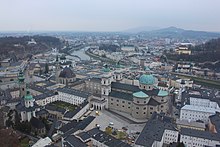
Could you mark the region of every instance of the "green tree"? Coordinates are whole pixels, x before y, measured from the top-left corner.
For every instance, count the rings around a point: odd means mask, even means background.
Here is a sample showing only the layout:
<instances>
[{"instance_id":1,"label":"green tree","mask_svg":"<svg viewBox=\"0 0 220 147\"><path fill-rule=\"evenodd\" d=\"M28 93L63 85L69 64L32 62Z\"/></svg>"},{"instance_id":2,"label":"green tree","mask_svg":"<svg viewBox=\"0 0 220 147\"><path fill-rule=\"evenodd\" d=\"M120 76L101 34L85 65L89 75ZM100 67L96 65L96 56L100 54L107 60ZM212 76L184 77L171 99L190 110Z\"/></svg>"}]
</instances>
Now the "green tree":
<instances>
[{"instance_id":1,"label":"green tree","mask_svg":"<svg viewBox=\"0 0 220 147\"><path fill-rule=\"evenodd\" d=\"M108 126L109 127L106 127L105 131L108 135L112 134L112 128Z\"/></svg>"}]
</instances>

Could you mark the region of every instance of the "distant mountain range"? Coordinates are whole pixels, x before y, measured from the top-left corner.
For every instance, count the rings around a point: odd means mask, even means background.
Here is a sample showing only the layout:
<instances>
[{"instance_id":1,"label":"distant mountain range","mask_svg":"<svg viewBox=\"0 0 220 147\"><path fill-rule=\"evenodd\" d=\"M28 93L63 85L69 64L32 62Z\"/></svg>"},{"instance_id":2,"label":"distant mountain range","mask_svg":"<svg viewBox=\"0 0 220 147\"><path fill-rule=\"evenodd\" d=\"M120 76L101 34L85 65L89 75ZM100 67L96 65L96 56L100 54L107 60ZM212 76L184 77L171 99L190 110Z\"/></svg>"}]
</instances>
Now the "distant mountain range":
<instances>
[{"instance_id":1,"label":"distant mountain range","mask_svg":"<svg viewBox=\"0 0 220 147\"><path fill-rule=\"evenodd\" d=\"M145 29L144 27L140 27L140 28L131 29L126 32L133 33L135 33L149 37L159 37L176 38L208 38L206 39L212 38L216 38L220 37L220 33L215 32L197 31L191 30L187 30L180 28L175 27L171 27L160 29L153 29L153 27L148 27Z\"/></svg>"},{"instance_id":2,"label":"distant mountain range","mask_svg":"<svg viewBox=\"0 0 220 147\"><path fill-rule=\"evenodd\" d=\"M141 27L131 28L123 31L121 32L132 33L138 33L147 31L151 31L161 29L158 27L148 26L145 26Z\"/></svg>"}]
</instances>

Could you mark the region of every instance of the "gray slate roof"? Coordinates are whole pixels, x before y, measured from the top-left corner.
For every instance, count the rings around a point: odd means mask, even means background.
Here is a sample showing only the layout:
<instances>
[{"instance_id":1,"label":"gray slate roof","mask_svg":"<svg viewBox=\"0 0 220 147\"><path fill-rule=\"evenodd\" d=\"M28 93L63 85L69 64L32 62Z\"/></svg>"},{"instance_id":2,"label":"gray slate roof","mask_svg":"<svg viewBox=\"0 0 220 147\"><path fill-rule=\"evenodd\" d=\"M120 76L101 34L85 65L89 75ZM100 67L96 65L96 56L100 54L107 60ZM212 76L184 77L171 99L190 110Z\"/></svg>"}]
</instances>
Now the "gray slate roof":
<instances>
[{"instance_id":1,"label":"gray slate roof","mask_svg":"<svg viewBox=\"0 0 220 147\"><path fill-rule=\"evenodd\" d=\"M77 76L73 73L73 72L69 67L65 67L60 73L59 77L64 78L73 78Z\"/></svg>"},{"instance_id":2,"label":"gray slate roof","mask_svg":"<svg viewBox=\"0 0 220 147\"><path fill-rule=\"evenodd\" d=\"M120 98L118 99L123 99L127 100L132 101L133 97L133 95L128 93L117 91L114 90L110 92L109 96L111 97Z\"/></svg>"},{"instance_id":3,"label":"gray slate roof","mask_svg":"<svg viewBox=\"0 0 220 147\"><path fill-rule=\"evenodd\" d=\"M69 88L59 88L57 89L58 93L61 92L73 95L78 96L83 98L87 98L91 95L89 93L80 91L78 90L73 89Z\"/></svg>"},{"instance_id":4,"label":"gray slate roof","mask_svg":"<svg viewBox=\"0 0 220 147\"><path fill-rule=\"evenodd\" d=\"M71 135L77 131L79 130L83 130L96 118L93 116L88 116L87 118L83 119L83 120L78 122L75 120L74 120L69 123L68 123L62 127L61 127L60 131L64 133L63 136L65 138L70 135Z\"/></svg>"},{"instance_id":5,"label":"gray slate roof","mask_svg":"<svg viewBox=\"0 0 220 147\"><path fill-rule=\"evenodd\" d=\"M148 105L155 106L159 105L160 103L155 100L152 98L151 97L148 103Z\"/></svg>"},{"instance_id":6,"label":"gray slate roof","mask_svg":"<svg viewBox=\"0 0 220 147\"><path fill-rule=\"evenodd\" d=\"M149 147L155 142L153 141L161 141L163 134L165 130L166 129L171 130L175 130L176 126L173 123L173 122L172 118L165 116L163 115L165 114L159 114L155 112L154 112L151 117L150 119L146 124L144 128L138 137L135 143L137 145L139 145Z\"/></svg>"},{"instance_id":7,"label":"gray slate roof","mask_svg":"<svg viewBox=\"0 0 220 147\"><path fill-rule=\"evenodd\" d=\"M34 96L35 101L36 100L40 100L44 99L48 97L51 97L55 95L55 92L54 94L51 90L51 92L46 92L36 96Z\"/></svg>"},{"instance_id":8,"label":"gray slate roof","mask_svg":"<svg viewBox=\"0 0 220 147\"><path fill-rule=\"evenodd\" d=\"M205 138L211 140L220 141L220 134L216 133L212 133L208 131L204 131L192 129L186 128L181 128L181 135L193 136L194 137L201 138Z\"/></svg>"},{"instance_id":9,"label":"gray slate roof","mask_svg":"<svg viewBox=\"0 0 220 147\"><path fill-rule=\"evenodd\" d=\"M34 128L39 129L43 129L45 127L44 123L40 120L34 117L32 117L30 121L31 124Z\"/></svg>"},{"instance_id":10,"label":"gray slate roof","mask_svg":"<svg viewBox=\"0 0 220 147\"><path fill-rule=\"evenodd\" d=\"M140 91L138 86L128 84L116 82L112 82L111 87L113 89L121 89L127 91L129 91L133 93L133 92L137 92Z\"/></svg>"},{"instance_id":11,"label":"gray slate roof","mask_svg":"<svg viewBox=\"0 0 220 147\"><path fill-rule=\"evenodd\" d=\"M95 128L93 129L88 131L87 133L94 139L106 145L106 146L113 147L132 147L129 144L125 143L120 140L113 137L98 129L99 128Z\"/></svg>"},{"instance_id":12,"label":"gray slate roof","mask_svg":"<svg viewBox=\"0 0 220 147\"><path fill-rule=\"evenodd\" d=\"M73 147L87 147L86 143L83 142L78 138L73 135L68 136L66 139L65 137L65 141L69 143L69 145L71 145Z\"/></svg>"},{"instance_id":13,"label":"gray slate roof","mask_svg":"<svg viewBox=\"0 0 220 147\"><path fill-rule=\"evenodd\" d=\"M71 118L75 116L80 110L88 104L88 101L85 101L85 102L78 106L76 108L74 111L69 111L64 114L64 118Z\"/></svg>"}]
</instances>

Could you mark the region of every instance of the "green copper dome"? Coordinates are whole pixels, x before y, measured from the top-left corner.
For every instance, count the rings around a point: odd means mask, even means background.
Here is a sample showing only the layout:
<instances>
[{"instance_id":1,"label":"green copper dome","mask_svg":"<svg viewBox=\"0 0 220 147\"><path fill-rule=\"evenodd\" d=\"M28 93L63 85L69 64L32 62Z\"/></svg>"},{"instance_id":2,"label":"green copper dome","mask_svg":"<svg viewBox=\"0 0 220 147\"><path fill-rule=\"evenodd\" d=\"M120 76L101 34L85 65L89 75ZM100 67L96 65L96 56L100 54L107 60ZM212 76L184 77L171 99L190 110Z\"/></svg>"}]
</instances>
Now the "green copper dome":
<instances>
[{"instance_id":1,"label":"green copper dome","mask_svg":"<svg viewBox=\"0 0 220 147\"><path fill-rule=\"evenodd\" d=\"M18 75L18 81L20 82L24 82L25 78L21 70Z\"/></svg>"},{"instance_id":2,"label":"green copper dome","mask_svg":"<svg viewBox=\"0 0 220 147\"><path fill-rule=\"evenodd\" d=\"M139 98L148 98L149 96L143 92L141 91L133 93L133 96Z\"/></svg>"},{"instance_id":3,"label":"green copper dome","mask_svg":"<svg viewBox=\"0 0 220 147\"><path fill-rule=\"evenodd\" d=\"M25 100L29 100L33 99L33 97L30 92L28 89L24 98Z\"/></svg>"},{"instance_id":4,"label":"green copper dome","mask_svg":"<svg viewBox=\"0 0 220 147\"><path fill-rule=\"evenodd\" d=\"M155 77L152 75L148 75L144 74L139 78L139 82L142 84L149 85L153 85L155 82Z\"/></svg>"},{"instance_id":5,"label":"green copper dome","mask_svg":"<svg viewBox=\"0 0 220 147\"><path fill-rule=\"evenodd\" d=\"M158 94L158 96L163 97L168 96L168 92L163 90L160 90Z\"/></svg>"},{"instance_id":6,"label":"green copper dome","mask_svg":"<svg viewBox=\"0 0 220 147\"><path fill-rule=\"evenodd\" d=\"M110 68L103 68L103 70L101 71L106 72L110 72Z\"/></svg>"},{"instance_id":7,"label":"green copper dome","mask_svg":"<svg viewBox=\"0 0 220 147\"><path fill-rule=\"evenodd\" d=\"M146 71L150 71L150 69L147 65L144 70Z\"/></svg>"},{"instance_id":8,"label":"green copper dome","mask_svg":"<svg viewBox=\"0 0 220 147\"><path fill-rule=\"evenodd\" d=\"M105 64L103 69L101 70L104 72L110 72L110 69L107 64Z\"/></svg>"},{"instance_id":9,"label":"green copper dome","mask_svg":"<svg viewBox=\"0 0 220 147\"><path fill-rule=\"evenodd\" d=\"M118 61L115 66L115 68L124 68L123 64L122 66Z\"/></svg>"}]
</instances>

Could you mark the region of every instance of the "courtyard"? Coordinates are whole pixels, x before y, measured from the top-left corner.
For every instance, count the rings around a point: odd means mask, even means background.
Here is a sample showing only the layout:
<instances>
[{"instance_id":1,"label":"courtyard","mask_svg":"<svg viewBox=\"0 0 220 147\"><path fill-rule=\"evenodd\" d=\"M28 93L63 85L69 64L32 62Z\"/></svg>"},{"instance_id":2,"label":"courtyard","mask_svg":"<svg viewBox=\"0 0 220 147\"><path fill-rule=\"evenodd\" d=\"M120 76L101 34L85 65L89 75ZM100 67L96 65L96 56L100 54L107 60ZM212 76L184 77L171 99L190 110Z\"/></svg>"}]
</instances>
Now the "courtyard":
<instances>
[{"instance_id":1,"label":"courtyard","mask_svg":"<svg viewBox=\"0 0 220 147\"><path fill-rule=\"evenodd\" d=\"M57 101L50 104L51 105L52 105L58 108L63 108L70 111L74 111L76 107L76 106L65 102Z\"/></svg>"},{"instance_id":2,"label":"courtyard","mask_svg":"<svg viewBox=\"0 0 220 147\"><path fill-rule=\"evenodd\" d=\"M96 116L95 120L97 124L98 125L99 125L101 130L104 131L105 131L106 127L110 126L118 130L122 130L126 128L126 132L129 134L134 134L138 132L141 132L145 125L145 123L137 124L132 123L108 111L104 110L103 111L99 111L99 113L97 116L96 111L91 111L93 112L89 115Z\"/></svg>"}]
</instances>

